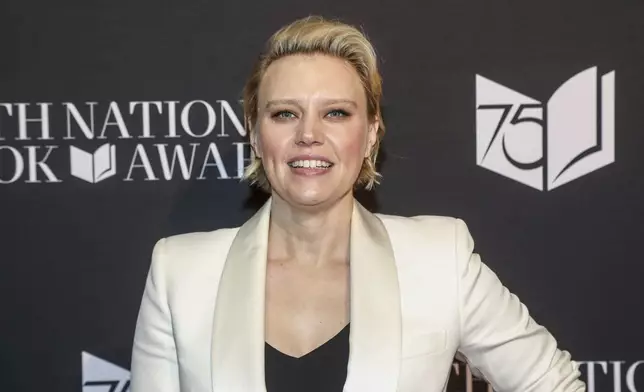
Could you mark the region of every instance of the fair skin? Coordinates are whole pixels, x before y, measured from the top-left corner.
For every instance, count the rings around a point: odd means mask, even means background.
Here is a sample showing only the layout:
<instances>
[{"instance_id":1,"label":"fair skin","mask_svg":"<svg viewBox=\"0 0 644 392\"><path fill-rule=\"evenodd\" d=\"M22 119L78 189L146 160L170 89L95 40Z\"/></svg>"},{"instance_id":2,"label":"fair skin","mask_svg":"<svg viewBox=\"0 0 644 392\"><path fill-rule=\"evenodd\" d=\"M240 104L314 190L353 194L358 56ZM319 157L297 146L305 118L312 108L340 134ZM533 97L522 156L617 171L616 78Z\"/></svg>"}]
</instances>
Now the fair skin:
<instances>
[{"instance_id":1,"label":"fair skin","mask_svg":"<svg viewBox=\"0 0 644 392\"><path fill-rule=\"evenodd\" d=\"M364 89L355 70L343 60L325 55L293 55L276 60L268 68L259 87L257 131L251 142L256 154L260 158L272 189L271 221L269 232L266 298L266 341L281 352L294 357L300 357L312 351L337 334L349 321L349 251L350 223L353 205L353 186L365 159L376 141L377 121L368 117Z\"/></svg>"}]
</instances>

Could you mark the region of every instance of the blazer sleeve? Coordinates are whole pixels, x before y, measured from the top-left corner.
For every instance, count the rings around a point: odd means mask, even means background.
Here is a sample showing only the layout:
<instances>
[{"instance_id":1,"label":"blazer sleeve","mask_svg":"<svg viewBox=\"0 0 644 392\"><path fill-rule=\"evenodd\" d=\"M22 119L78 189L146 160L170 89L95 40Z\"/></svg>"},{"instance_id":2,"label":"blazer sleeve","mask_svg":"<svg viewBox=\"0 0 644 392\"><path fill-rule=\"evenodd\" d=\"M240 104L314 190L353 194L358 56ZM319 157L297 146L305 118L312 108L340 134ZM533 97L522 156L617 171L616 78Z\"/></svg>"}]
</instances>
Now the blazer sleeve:
<instances>
[{"instance_id":1,"label":"blazer sleeve","mask_svg":"<svg viewBox=\"0 0 644 392\"><path fill-rule=\"evenodd\" d=\"M456 229L456 247L461 333L461 341L459 350L473 367L477 368L497 392L574 392L585 391L585 385L580 379L579 365L571 359L570 353L558 349L556 340L546 329L533 320L524 304L502 284L498 278L481 260L478 254L473 253L474 243L465 223L457 218Z\"/></svg>"},{"instance_id":2,"label":"blazer sleeve","mask_svg":"<svg viewBox=\"0 0 644 392\"><path fill-rule=\"evenodd\" d=\"M176 350L169 307L167 300L166 274L164 270L164 249L165 239L160 239L153 248L151 265L147 278L136 325L132 353L131 376L131 392L180 392L179 375Z\"/></svg>"}]
</instances>

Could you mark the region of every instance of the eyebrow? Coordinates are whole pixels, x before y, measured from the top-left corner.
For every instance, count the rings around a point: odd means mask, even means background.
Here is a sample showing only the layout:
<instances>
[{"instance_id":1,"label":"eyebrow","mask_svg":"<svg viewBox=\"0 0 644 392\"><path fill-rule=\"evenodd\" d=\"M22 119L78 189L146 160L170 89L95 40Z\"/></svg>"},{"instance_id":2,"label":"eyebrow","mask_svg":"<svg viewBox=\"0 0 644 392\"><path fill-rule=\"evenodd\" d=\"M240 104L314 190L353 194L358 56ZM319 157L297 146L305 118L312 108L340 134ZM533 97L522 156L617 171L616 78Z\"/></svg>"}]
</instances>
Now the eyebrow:
<instances>
[{"instance_id":1,"label":"eyebrow","mask_svg":"<svg viewBox=\"0 0 644 392\"><path fill-rule=\"evenodd\" d=\"M270 107L282 104L288 104L297 106L301 106L300 102L295 99L279 99L275 100L271 100L267 102L265 108L270 108ZM354 107L358 106L356 102L352 100L348 99L327 99L321 101L325 105L329 105L341 103L348 104Z\"/></svg>"}]
</instances>

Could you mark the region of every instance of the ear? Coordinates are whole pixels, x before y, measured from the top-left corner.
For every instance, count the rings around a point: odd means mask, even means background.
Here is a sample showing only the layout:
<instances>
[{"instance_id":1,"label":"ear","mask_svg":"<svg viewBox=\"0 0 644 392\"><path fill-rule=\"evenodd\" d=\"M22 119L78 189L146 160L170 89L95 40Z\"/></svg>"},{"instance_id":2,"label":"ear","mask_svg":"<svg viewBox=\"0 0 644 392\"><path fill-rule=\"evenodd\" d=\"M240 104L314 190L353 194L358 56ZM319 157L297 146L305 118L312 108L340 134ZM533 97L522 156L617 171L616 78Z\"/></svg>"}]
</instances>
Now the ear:
<instances>
[{"instance_id":1,"label":"ear","mask_svg":"<svg viewBox=\"0 0 644 392\"><path fill-rule=\"evenodd\" d=\"M380 123L378 116L369 125L367 136L367 147L365 151L365 158L370 157L373 150L377 141L379 125Z\"/></svg>"}]
</instances>

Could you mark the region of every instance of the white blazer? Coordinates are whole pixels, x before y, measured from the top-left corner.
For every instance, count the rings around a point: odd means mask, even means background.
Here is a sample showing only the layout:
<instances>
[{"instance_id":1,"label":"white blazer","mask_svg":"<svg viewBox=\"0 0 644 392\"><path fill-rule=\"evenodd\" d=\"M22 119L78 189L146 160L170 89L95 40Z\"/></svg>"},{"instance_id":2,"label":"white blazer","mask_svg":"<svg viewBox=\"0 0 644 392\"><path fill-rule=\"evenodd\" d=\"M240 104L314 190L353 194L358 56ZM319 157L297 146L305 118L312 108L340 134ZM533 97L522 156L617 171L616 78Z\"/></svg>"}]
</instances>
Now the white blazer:
<instances>
[{"instance_id":1,"label":"white blazer","mask_svg":"<svg viewBox=\"0 0 644 392\"><path fill-rule=\"evenodd\" d=\"M585 391L585 385L579 378L578 364L572 361L568 352L559 350L553 336L531 318L525 306L503 286L496 276L473 251L473 241L464 222L453 218L430 216L404 217L372 214L355 201L351 224L350 252L351 300L350 358L344 392L444 392L457 351L492 384L496 391L533 392ZM270 209L270 199L252 218L239 228L184 234L162 239L155 246L136 327L132 356L131 392L265 392L264 355L265 281Z\"/></svg>"}]
</instances>

